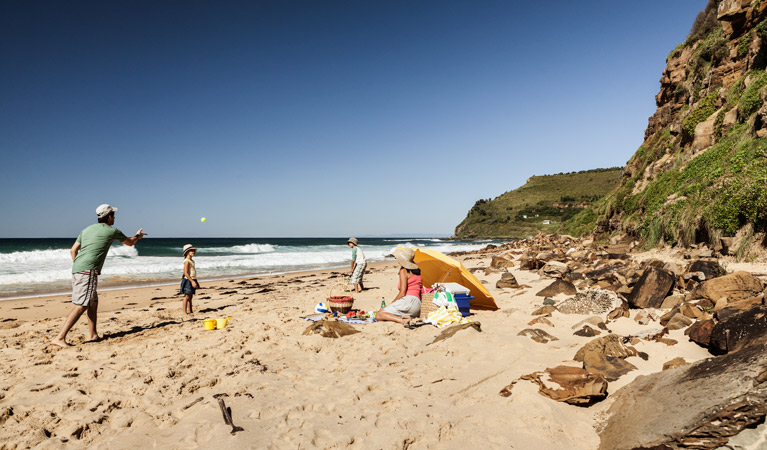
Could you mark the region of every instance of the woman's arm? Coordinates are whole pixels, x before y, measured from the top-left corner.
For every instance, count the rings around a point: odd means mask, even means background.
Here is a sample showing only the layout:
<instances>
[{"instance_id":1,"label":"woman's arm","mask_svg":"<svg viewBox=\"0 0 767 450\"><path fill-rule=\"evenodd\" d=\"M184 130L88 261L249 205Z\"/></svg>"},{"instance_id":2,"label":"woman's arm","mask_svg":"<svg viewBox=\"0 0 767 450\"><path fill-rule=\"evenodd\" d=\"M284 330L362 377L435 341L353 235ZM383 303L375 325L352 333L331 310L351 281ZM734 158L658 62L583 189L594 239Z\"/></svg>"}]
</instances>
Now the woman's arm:
<instances>
[{"instance_id":1,"label":"woman's arm","mask_svg":"<svg viewBox=\"0 0 767 450\"><path fill-rule=\"evenodd\" d=\"M392 302L392 303L397 300L405 296L407 291L407 284L408 278L406 269L401 268L399 272L399 292Z\"/></svg>"}]
</instances>

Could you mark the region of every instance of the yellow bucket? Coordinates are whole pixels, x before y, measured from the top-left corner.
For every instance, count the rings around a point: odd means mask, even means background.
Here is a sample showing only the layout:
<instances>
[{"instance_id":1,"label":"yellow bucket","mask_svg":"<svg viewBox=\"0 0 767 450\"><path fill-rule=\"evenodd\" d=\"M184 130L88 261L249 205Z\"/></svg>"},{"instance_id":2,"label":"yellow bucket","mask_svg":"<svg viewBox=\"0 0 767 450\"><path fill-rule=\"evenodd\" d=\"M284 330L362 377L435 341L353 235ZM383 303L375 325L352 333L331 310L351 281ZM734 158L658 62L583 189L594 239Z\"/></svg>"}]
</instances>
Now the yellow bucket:
<instances>
[{"instance_id":1,"label":"yellow bucket","mask_svg":"<svg viewBox=\"0 0 767 450\"><path fill-rule=\"evenodd\" d=\"M216 328L218 329L222 329L226 327L228 322L231 318L232 317L228 317L224 319L215 319L216 323Z\"/></svg>"},{"instance_id":2,"label":"yellow bucket","mask_svg":"<svg viewBox=\"0 0 767 450\"><path fill-rule=\"evenodd\" d=\"M216 329L216 325L217 325L216 319L208 319L203 321L206 330L212 330Z\"/></svg>"}]
</instances>

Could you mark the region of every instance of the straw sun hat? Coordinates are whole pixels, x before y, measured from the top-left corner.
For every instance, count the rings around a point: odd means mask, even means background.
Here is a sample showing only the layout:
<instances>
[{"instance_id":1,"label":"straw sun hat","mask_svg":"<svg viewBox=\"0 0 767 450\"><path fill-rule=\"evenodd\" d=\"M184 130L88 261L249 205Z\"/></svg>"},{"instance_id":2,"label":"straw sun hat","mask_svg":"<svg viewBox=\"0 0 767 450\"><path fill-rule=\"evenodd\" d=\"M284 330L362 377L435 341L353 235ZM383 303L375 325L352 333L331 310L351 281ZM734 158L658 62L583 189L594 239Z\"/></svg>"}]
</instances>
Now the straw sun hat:
<instances>
[{"instance_id":1,"label":"straw sun hat","mask_svg":"<svg viewBox=\"0 0 767 450\"><path fill-rule=\"evenodd\" d=\"M198 249L192 246L194 245L190 244L187 244L183 246L183 256L185 256L188 252L193 250L195 251Z\"/></svg>"},{"instance_id":2,"label":"straw sun hat","mask_svg":"<svg viewBox=\"0 0 767 450\"><path fill-rule=\"evenodd\" d=\"M414 261L415 255L413 249L409 248L397 248L392 254L402 267L412 270L414 269L418 269L418 265Z\"/></svg>"}]
</instances>

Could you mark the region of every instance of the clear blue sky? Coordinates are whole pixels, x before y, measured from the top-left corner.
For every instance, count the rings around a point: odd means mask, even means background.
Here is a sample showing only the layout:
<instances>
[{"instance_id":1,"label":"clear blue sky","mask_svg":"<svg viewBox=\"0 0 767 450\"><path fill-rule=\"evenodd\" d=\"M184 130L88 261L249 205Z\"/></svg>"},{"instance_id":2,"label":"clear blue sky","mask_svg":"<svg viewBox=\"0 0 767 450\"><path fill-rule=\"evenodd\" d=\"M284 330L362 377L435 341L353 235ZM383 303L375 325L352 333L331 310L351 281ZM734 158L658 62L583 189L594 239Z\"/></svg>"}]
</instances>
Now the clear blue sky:
<instances>
[{"instance_id":1,"label":"clear blue sky","mask_svg":"<svg viewBox=\"0 0 767 450\"><path fill-rule=\"evenodd\" d=\"M641 143L668 53L685 38L706 0L582 1L287 1L0 1L0 151L3 155L0 182L0 237L69 237L95 221L95 208L103 202L118 206L117 227L130 234L140 227L155 237L249 236L450 235L477 199L494 197L523 185L529 176L624 165Z\"/></svg>"}]
</instances>

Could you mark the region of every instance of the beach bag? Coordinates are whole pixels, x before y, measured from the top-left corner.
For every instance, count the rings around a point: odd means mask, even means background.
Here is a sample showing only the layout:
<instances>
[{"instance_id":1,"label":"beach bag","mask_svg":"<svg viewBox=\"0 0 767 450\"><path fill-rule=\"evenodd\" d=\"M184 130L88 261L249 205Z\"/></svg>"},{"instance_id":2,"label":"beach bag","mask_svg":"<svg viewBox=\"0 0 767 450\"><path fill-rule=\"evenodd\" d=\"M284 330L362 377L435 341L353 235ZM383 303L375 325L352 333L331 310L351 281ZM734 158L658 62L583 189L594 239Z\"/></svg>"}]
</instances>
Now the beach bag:
<instances>
[{"instance_id":1,"label":"beach bag","mask_svg":"<svg viewBox=\"0 0 767 450\"><path fill-rule=\"evenodd\" d=\"M447 307L451 306L457 307L453 294L449 292L443 291L437 291L434 296L433 303L439 307Z\"/></svg>"}]
</instances>

